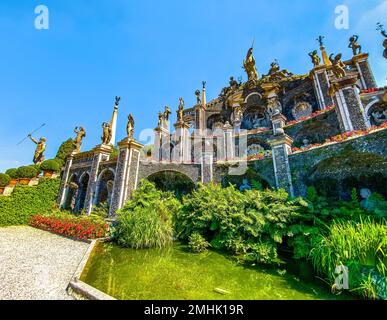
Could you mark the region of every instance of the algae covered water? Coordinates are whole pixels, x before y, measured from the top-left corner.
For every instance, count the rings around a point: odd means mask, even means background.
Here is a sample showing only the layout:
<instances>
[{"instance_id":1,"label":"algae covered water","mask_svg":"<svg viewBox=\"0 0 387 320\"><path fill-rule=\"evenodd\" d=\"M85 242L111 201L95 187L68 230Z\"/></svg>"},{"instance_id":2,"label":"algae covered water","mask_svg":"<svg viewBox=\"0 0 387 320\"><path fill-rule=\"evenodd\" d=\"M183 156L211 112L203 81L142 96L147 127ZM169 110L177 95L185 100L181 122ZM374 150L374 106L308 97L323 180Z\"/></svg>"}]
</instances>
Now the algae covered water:
<instances>
[{"instance_id":1,"label":"algae covered water","mask_svg":"<svg viewBox=\"0 0 387 320\"><path fill-rule=\"evenodd\" d=\"M200 254L193 254L187 251L186 247L177 243L167 249L155 249L137 250L121 248L112 244L98 243L81 276L81 280L98 289L118 299L135 300L224 300L232 299L239 300L269 300L332 299L345 298L332 295L323 289L321 285L307 283L288 273L280 270L265 270L261 268L242 265L222 254L212 251Z\"/></svg>"}]
</instances>

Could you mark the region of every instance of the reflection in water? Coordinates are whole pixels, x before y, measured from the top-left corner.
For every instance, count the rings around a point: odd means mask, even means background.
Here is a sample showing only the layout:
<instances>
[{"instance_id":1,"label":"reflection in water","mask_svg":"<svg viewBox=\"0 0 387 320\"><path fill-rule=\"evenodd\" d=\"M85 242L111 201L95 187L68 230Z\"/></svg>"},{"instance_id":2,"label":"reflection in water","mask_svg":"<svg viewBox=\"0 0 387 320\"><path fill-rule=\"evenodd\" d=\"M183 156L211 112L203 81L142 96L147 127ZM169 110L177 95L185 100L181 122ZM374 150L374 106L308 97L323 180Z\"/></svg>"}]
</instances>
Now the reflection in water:
<instances>
[{"instance_id":1,"label":"reflection in water","mask_svg":"<svg viewBox=\"0 0 387 320\"><path fill-rule=\"evenodd\" d=\"M193 254L188 252L184 246L176 244L166 249L155 249L139 250L125 249L109 244L100 243L97 246L82 275L81 280L118 299L145 300L203 300L207 299L222 300L226 299L247 300L285 299L289 300L298 299L334 299L341 298L332 295L322 289L320 285L306 283L287 273L265 270L254 267L243 266L221 254L211 251L201 254ZM224 294L219 292L229 292Z\"/></svg>"}]
</instances>

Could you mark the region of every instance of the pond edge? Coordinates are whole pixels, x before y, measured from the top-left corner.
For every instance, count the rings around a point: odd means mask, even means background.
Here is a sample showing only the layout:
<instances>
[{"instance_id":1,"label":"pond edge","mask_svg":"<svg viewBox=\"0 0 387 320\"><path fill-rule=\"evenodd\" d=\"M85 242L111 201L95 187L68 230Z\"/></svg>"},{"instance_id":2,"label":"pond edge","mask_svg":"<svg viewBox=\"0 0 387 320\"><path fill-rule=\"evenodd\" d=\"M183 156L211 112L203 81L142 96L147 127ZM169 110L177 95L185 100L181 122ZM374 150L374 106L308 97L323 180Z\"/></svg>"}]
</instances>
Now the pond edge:
<instances>
[{"instance_id":1,"label":"pond edge","mask_svg":"<svg viewBox=\"0 0 387 320\"><path fill-rule=\"evenodd\" d=\"M89 246L79 264L68 285L66 290L68 294L77 300L116 300L115 298L91 286L80 280L81 275L86 265L98 242L104 242L108 239L98 239L96 240L91 240Z\"/></svg>"}]
</instances>

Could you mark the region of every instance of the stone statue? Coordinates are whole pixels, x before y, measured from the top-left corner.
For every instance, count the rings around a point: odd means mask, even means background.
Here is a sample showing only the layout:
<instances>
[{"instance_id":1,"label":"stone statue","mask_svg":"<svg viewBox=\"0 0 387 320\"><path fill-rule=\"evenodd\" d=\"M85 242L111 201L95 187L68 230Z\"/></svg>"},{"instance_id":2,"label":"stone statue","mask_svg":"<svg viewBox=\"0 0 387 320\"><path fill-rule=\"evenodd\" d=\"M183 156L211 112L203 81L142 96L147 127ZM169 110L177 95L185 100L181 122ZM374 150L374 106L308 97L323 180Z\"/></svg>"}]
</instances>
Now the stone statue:
<instances>
[{"instance_id":1,"label":"stone statue","mask_svg":"<svg viewBox=\"0 0 387 320\"><path fill-rule=\"evenodd\" d=\"M163 113L164 120L166 124L169 122L169 118L171 114L170 108L167 105L165 108L164 115Z\"/></svg>"},{"instance_id":2,"label":"stone statue","mask_svg":"<svg viewBox=\"0 0 387 320\"><path fill-rule=\"evenodd\" d=\"M337 54L334 59L333 56L335 54L331 54L329 58L331 62L333 67L332 70L334 74L337 78L342 78L346 76L346 72L345 69L346 65L342 62L341 57L342 59L342 54Z\"/></svg>"},{"instance_id":3,"label":"stone statue","mask_svg":"<svg viewBox=\"0 0 387 320\"><path fill-rule=\"evenodd\" d=\"M350 42L348 47L351 48L352 48L354 57L355 56L361 53L361 46L358 42L359 37L358 35L354 35L349 39L349 43Z\"/></svg>"},{"instance_id":4,"label":"stone statue","mask_svg":"<svg viewBox=\"0 0 387 320\"><path fill-rule=\"evenodd\" d=\"M248 76L248 80L251 81L257 81L258 79L258 74L256 70L255 64L255 60L253 54L253 48L251 47L248 51L246 58L243 63L243 66Z\"/></svg>"},{"instance_id":5,"label":"stone statue","mask_svg":"<svg viewBox=\"0 0 387 320\"><path fill-rule=\"evenodd\" d=\"M129 139L133 139L134 137L134 126L135 124L134 119L132 114L129 114L128 118L127 129L126 127L127 132L127 135Z\"/></svg>"},{"instance_id":6,"label":"stone statue","mask_svg":"<svg viewBox=\"0 0 387 320\"><path fill-rule=\"evenodd\" d=\"M43 162L44 160L44 152L46 148L46 139L43 137L41 137L39 141L33 138L31 134L28 135L28 136L31 140L33 142L37 145L35 151L33 160L34 164L39 164Z\"/></svg>"},{"instance_id":7,"label":"stone statue","mask_svg":"<svg viewBox=\"0 0 387 320\"><path fill-rule=\"evenodd\" d=\"M158 117L158 128L161 128L163 125L163 113L161 112L159 112Z\"/></svg>"},{"instance_id":8,"label":"stone statue","mask_svg":"<svg viewBox=\"0 0 387 320\"><path fill-rule=\"evenodd\" d=\"M235 107L234 112L234 123L236 122L240 122L242 120L243 114L241 107L239 105Z\"/></svg>"},{"instance_id":9,"label":"stone statue","mask_svg":"<svg viewBox=\"0 0 387 320\"><path fill-rule=\"evenodd\" d=\"M381 31L379 32L386 38L387 38L387 34L385 30L383 25L381 23L377 23L377 31ZM383 45L385 49L383 55L386 60L387 58L387 39L385 39L383 43Z\"/></svg>"},{"instance_id":10,"label":"stone statue","mask_svg":"<svg viewBox=\"0 0 387 320\"><path fill-rule=\"evenodd\" d=\"M183 98L180 98L179 101L179 106L177 112L177 120L178 122L182 122L184 121L183 119L184 113L183 115L184 106L184 102Z\"/></svg>"},{"instance_id":11,"label":"stone statue","mask_svg":"<svg viewBox=\"0 0 387 320\"><path fill-rule=\"evenodd\" d=\"M231 76L230 79L229 83L230 87L234 89L235 88L237 88L239 84L238 83L234 78L235 77Z\"/></svg>"},{"instance_id":12,"label":"stone statue","mask_svg":"<svg viewBox=\"0 0 387 320\"><path fill-rule=\"evenodd\" d=\"M287 70L286 69L282 70L280 68L279 63L277 59L275 59L270 65L271 67L269 71L268 75L264 76L264 82L277 81L281 80L288 77L292 77L290 76L294 75Z\"/></svg>"},{"instance_id":13,"label":"stone statue","mask_svg":"<svg viewBox=\"0 0 387 320\"><path fill-rule=\"evenodd\" d=\"M101 136L102 144L109 144L111 140L112 135L111 128L110 124L105 122L102 125L103 131L102 138Z\"/></svg>"},{"instance_id":14,"label":"stone statue","mask_svg":"<svg viewBox=\"0 0 387 320\"><path fill-rule=\"evenodd\" d=\"M75 151L76 153L80 153L81 149L82 142L84 137L86 137L86 132L84 128L82 127L78 128L77 126L74 130L75 134L76 132L76 137L74 140Z\"/></svg>"},{"instance_id":15,"label":"stone statue","mask_svg":"<svg viewBox=\"0 0 387 320\"><path fill-rule=\"evenodd\" d=\"M309 53L308 55L311 57L312 61L312 62L314 65L314 67L316 67L320 65L321 60L317 52L317 50L313 50L315 51Z\"/></svg>"},{"instance_id":16,"label":"stone statue","mask_svg":"<svg viewBox=\"0 0 387 320\"><path fill-rule=\"evenodd\" d=\"M200 90L196 90L195 93L197 101L197 105L201 105L202 101L201 103L201 94Z\"/></svg>"}]
</instances>

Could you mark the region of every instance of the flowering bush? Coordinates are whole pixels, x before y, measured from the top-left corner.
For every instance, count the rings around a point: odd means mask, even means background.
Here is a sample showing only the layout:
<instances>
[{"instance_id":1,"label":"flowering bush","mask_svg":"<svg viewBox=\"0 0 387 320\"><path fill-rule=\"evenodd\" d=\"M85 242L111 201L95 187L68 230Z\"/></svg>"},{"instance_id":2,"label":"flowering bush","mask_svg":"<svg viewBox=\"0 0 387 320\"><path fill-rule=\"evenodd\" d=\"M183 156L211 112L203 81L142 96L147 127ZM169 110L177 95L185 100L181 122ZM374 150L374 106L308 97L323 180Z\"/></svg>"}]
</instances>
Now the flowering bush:
<instances>
[{"instance_id":1,"label":"flowering bush","mask_svg":"<svg viewBox=\"0 0 387 320\"><path fill-rule=\"evenodd\" d=\"M270 151L266 151L265 153L261 153L249 155L247 157L247 161L257 160L261 160L266 158L270 158L272 156L272 152Z\"/></svg>"},{"instance_id":2,"label":"flowering bush","mask_svg":"<svg viewBox=\"0 0 387 320\"><path fill-rule=\"evenodd\" d=\"M70 237L84 240L101 238L105 237L108 231L108 225L104 223L87 218L72 217L71 215L61 217L55 216L33 215L29 224L33 227L53 232L62 235Z\"/></svg>"},{"instance_id":3,"label":"flowering bush","mask_svg":"<svg viewBox=\"0 0 387 320\"><path fill-rule=\"evenodd\" d=\"M322 110L317 110L319 111L314 112L310 115L308 116L300 117L299 119L291 121L286 124L286 128L287 126L291 126L299 123L310 119L322 114L326 113L334 109L336 107L333 105L331 106L329 106Z\"/></svg>"}]
</instances>

